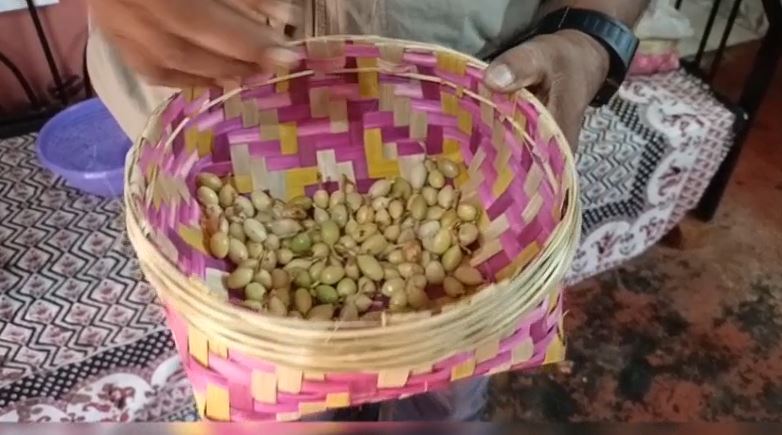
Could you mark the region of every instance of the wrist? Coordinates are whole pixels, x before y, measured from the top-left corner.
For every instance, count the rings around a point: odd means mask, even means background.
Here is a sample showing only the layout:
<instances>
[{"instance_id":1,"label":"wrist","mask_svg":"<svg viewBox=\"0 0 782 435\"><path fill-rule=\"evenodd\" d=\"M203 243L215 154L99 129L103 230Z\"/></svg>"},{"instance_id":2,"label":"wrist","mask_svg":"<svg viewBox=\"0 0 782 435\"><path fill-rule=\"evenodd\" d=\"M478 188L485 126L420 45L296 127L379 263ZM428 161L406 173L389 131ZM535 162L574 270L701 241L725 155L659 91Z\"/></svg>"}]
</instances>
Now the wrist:
<instances>
[{"instance_id":1,"label":"wrist","mask_svg":"<svg viewBox=\"0 0 782 435\"><path fill-rule=\"evenodd\" d=\"M590 95L596 95L607 79L610 68L610 57L609 53L605 47L593 37L581 31L573 29L561 29L554 34L563 38L569 42L577 52L582 54L578 58L582 63L586 84L589 89Z\"/></svg>"}]
</instances>

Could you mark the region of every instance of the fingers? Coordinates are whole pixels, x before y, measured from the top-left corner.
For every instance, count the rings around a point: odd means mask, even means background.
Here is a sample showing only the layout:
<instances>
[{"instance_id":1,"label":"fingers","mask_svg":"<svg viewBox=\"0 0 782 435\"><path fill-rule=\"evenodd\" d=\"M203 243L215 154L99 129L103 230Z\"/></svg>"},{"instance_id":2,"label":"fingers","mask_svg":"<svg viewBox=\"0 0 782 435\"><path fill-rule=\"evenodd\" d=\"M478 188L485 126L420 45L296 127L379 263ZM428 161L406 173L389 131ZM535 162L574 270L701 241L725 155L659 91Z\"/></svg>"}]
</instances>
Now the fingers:
<instances>
[{"instance_id":1,"label":"fingers","mask_svg":"<svg viewBox=\"0 0 782 435\"><path fill-rule=\"evenodd\" d=\"M488 67L485 78L486 85L499 92L513 92L525 87L542 84L551 69L550 60L545 50L545 44L538 39L534 39L518 46L504 53L499 57Z\"/></svg>"},{"instance_id":2,"label":"fingers","mask_svg":"<svg viewBox=\"0 0 782 435\"><path fill-rule=\"evenodd\" d=\"M123 48L122 56L126 63L152 84L156 85L172 87L211 86L215 85L214 79L208 76L199 75L188 71L172 67L167 67L169 62L159 62L157 58L159 55L150 50L147 50L130 39L116 38Z\"/></svg>"},{"instance_id":3,"label":"fingers","mask_svg":"<svg viewBox=\"0 0 782 435\"><path fill-rule=\"evenodd\" d=\"M290 1L274 0L220 0L243 13L250 13L255 21L265 23L269 20L273 20L286 23L291 21L294 15L299 13L299 6Z\"/></svg>"},{"instance_id":4,"label":"fingers","mask_svg":"<svg viewBox=\"0 0 782 435\"><path fill-rule=\"evenodd\" d=\"M266 26L261 26L248 15L225 3L212 1L202 1L195 5L184 5L191 7L186 11L169 11L169 29L175 34L209 51L240 61L261 65L289 66L299 60L298 54L284 46L284 36ZM160 6L165 11L173 7L182 6L182 2L159 2L169 6Z\"/></svg>"}]
</instances>

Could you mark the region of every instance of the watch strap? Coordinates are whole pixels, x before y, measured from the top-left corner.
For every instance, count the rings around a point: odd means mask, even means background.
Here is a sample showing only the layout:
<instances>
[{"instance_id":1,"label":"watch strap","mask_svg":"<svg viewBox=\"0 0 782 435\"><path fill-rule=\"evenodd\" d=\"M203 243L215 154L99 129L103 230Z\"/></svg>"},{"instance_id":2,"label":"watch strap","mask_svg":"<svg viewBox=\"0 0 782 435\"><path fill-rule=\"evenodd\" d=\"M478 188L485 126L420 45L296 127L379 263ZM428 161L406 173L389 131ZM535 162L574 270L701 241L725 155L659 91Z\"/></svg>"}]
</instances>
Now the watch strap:
<instances>
[{"instance_id":1,"label":"watch strap","mask_svg":"<svg viewBox=\"0 0 782 435\"><path fill-rule=\"evenodd\" d=\"M605 82L592 101L592 106L601 106L608 102L618 89L626 76L639 43L638 39L630 28L620 21L598 11L566 7L545 16L535 28L534 34L549 34L560 30L571 29L580 31L588 35L601 44L609 54L609 71Z\"/></svg>"}]
</instances>

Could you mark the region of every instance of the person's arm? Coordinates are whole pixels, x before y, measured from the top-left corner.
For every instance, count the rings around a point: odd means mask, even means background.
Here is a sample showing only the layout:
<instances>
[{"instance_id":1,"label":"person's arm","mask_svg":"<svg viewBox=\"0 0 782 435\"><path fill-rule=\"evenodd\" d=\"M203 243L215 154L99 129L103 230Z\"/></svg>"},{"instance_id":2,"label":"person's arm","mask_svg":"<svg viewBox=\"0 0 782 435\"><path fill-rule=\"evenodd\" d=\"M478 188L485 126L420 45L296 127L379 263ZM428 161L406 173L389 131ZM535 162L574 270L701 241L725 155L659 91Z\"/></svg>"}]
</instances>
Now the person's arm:
<instances>
[{"instance_id":1,"label":"person's arm","mask_svg":"<svg viewBox=\"0 0 782 435\"><path fill-rule=\"evenodd\" d=\"M527 86L543 100L557 121L572 146L576 146L585 110L605 81L609 68L609 54L603 46L587 34L574 30L562 30L553 34L537 36L502 54L489 67L486 77L486 85L499 91L512 92ZM623 21L632 28L648 4L648 0L546 0L537 13L538 18L556 10L567 6L598 11Z\"/></svg>"}]
</instances>

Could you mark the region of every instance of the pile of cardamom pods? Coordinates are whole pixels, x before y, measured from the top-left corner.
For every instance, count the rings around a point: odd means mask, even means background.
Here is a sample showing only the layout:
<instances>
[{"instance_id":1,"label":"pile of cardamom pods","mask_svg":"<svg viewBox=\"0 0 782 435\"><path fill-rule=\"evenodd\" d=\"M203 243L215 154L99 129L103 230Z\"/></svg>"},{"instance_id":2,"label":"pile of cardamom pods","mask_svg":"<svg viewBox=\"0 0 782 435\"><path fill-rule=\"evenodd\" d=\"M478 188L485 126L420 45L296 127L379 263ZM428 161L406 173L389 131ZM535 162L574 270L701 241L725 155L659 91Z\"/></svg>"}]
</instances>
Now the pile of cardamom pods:
<instances>
[{"instance_id":1,"label":"pile of cardamom pods","mask_svg":"<svg viewBox=\"0 0 782 435\"><path fill-rule=\"evenodd\" d=\"M224 280L231 297L241 299L247 308L275 315L320 320L338 319L344 321L377 318L384 309L396 312L437 308L474 291L485 282L479 270L468 265L468 257L480 237L477 222L480 211L473 205L461 201L460 194L451 181L459 175L459 165L445 158L424 160L411 169L408 178L375 181L366 194L359 193L355 185L346 179L331 193L324 189L317 190L312 197L300 196L286 202L273 198L265 191L254 191L247 197L240 195L232 184L212 173L204 172L197 176L197 198L202 207L202 220L209 242L209 250L214 257L231 261L230 273Z\"/></svg>"}]
</instances>

